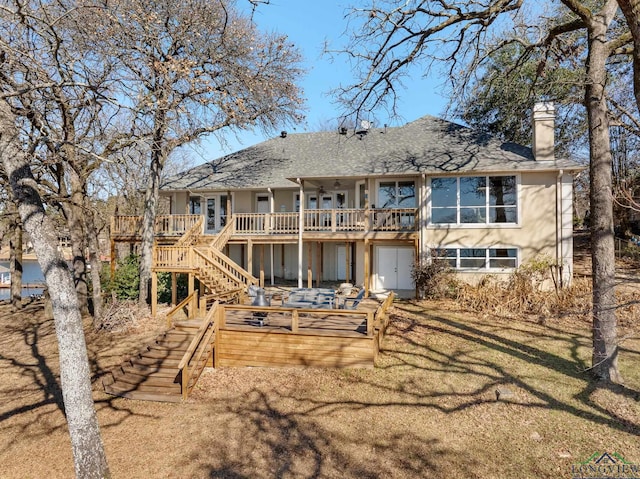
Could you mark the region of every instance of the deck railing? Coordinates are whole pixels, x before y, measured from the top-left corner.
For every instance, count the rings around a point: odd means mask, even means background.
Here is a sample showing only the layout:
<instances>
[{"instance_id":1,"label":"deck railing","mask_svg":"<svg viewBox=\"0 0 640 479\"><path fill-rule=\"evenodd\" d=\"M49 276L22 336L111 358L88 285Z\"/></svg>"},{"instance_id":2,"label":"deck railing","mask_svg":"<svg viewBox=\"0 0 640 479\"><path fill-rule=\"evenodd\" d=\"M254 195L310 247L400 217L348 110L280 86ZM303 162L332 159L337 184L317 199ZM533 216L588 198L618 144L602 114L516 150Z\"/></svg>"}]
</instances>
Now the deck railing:
<instances>
[{"instance_id":1,"label":"deck railing","mask_svg":"<svg viewBox=\"0 0 640 479\"><path fill-rule=\"evenodd\" d=\"M308 209L303 212L305 231L321 232L360 231L414 231L416 227L417 210L413 208L405 208L403 209L374 209L370 210L358 209ZM278 213L235 213L233 217L235 226L235 233L248 235L275 234L296 234L299 230L299 213L280 212Z\"/></svg>"},{"instance_id":2,"label":"deck railing","mask_svg":"<svg viewBox=\"0 0 640 479\"><path fill-rule=\"evenodd\" d=\"M378 231L407 231L416 229L416 214L417 212L415 208L398 208L396 209L375 209L370 211L371 219L371 230Z\"/></svg>"},{"instance_id":3,"label":"deck railing","mask_svg":"<svg viewBox=\"0 0 640 479\"><path fill-rule=\"evenodd\" d=\"M200 216L199 220L184 234L180 238L175 244L177 246L189 246L195 244L199 235L202 234L202 228L204 217Z\"/></svg>"},{"instance_id":4,"label":"deck railing","mask_svg":"<svg viewBox=\"0 0 640 479\"><path fill-rule=\"evenodd\" d=\"M210 242L210 247L220 252L234 233L234 221L229 221L225 226L216 236L214 240Z\"/></svg>"},{"instance_id":5,"label":"deck railing","mask_svg":"<svg viewBox=\"0 0 640 479\"><path fill-rule=\"evenodd\" d=\"M376 231L399 232L416 230L417 208L385 209L304 209L304 230L312 232L357 232ZM299 212L277 212L275 213L234 213L231 220L213 241L212 246L220 251L233 234L254 235L274 235L297 234L299 230ZM203 217L198 215L169 215L157 217L155 234L159 236L180 236L194 228ZM140 234L142 218L138 216L117 216L112 218L111 236L135 236Z\"/></svg>"},{"instance_id":6,"label":"deck railing","mask_svg":"<svg viewBox=\"0 0 640 479\"><path fill-rule=\"evenodd\" d=\"M193 268L192 264L193 262L191 257L193 248L190 246L162 246L154 248L154 253L153 264L155 268L166 269L180 269L189 270Z\"/></svg>"},{"instance_id":7,"label":"deck railing","mask_svg":"<svg viewBox=\"0 0 640 479\"><path fill-rule=\"evenodd\" d=\"M167 328L171 328L173 325L174 318L179 312L184 311L186 315L186 319L191 319L195 317L198 311L198 290L195 290L167 313L166 318L167 324Z\"/></svg>"},{"instance_id":8,"label":"deck railing","mask_svg":"<svg viewBox=\"0 0 640 479\"><path fill-rule=\"evenodd\" d=\"M142 224L142 216L124 216L113 216L111 219L111 236L135 236L140 235Z\"/></svg>"},{"instance_id":9,"label":"deck railing","mask_svg":"<svg viewBox=\"0 0 640 479\"><path fill-rule=\"evenodd\" d=\"M156 217L155 227L154 231L156 235L175 236L182 235L193 228L202 217L201 215L162 215Z\"/></svg>"},{"instance_id":10,"label":"deck railing","mask_svg":"<svg viewBox=\"0 0 640 479\"><path fill-rule=\"evenodd\" d=\"M212 276L216 276L218 272L222 273L230 283L233 283L233 288L243 288L252 285L257 285L259 281L227 256L216 250L211 248L203 250L194 247L193 251L192 266L196 269L203 271L209 271Z\"/></svg>"},{"instance_id":11,"label":"deck railing","mask_svg":"<svg viewBox=\"0 0 640 479\"><path fill-rule=\"evenodd\" d=\"M222 312L217 301L209 310L193 340L190 344L178 367L180 372L181 380L182 397L186 400L196 383L200 375L210 359L213 361L211 354L213 350L216 332L218 329L219 319Z\"/></svg>"},{"instance_id":12,"label":"deck railing","mask_svg":"<svg viewBox=\"0 0 640 479\"><path fill-rule=\"evenodd\" d=\"M193 228L198 222L203 220L202 215L161 215L156 217L154 229L155 234L161 236L179 236L183 235ZM111 236L126 236L133 237L141 235L143 216L130 216L113 216L111 222Z\"/></svg>"},{"instance_id":13,"label":"deck railing","mask_svg":"<svg viewBox=\"0 0 640 479\"><path fill-rule=\"evenodd\" d=\"M228 312L233 312L242 314L251 319L256 314L280 314L288 320L290 324L281 325L292 334L297 334L312 333L312 330L316 330L318 326L307 326L303 323L314 319L321 319L331 316L335 318L345 317L344 318L362 317L361 322L365 323L365 330L363 334L370 337L374 335L374 326L375 312L363 310L327 309L305 309L282 307L264 307L244 305L220 305L224 312L220 315L219 328L223 329L227 327L226 316ZM334 332L337 334L344 334L345 328L337 328L333 329L329 326L325 326L322 330L326 333Z\"/></svg>"}]
</instances>

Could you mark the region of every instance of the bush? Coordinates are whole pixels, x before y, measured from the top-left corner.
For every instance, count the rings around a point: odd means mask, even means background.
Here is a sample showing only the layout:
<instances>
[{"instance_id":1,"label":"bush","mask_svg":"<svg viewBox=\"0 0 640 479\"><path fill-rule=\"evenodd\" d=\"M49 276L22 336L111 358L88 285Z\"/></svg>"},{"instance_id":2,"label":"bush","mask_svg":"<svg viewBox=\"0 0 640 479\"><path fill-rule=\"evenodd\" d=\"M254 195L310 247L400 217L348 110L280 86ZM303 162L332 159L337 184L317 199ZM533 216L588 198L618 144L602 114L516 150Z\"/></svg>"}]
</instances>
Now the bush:
<instances>
[{"instance_id":1,"label":"bush","mask_svg":"<svg viewBox=\"0 0 640 479\"><path fill-rule=\"evenodd\" d=\"M137 300L139 295L139 255L131 254L126 257L118 261L118 262L113 280L106 280L105 292L119 300Z\"/></svg>"},{"instance_id":2,"label":"bush","mask_svg":"<svg viewBox=\"0 0 640 479\"><path fill-rule=\"evenodd\" d=\"M165 272L163 273L158 273L158 303L170 303L171 299L171 273ZM188 276L185 274L177 274L177 294L178 302L187 296L188 290Z\"/></svg>"},{"instance_id":3,"label":"bush","mask_svg":"<svg viewBox=\"0 0 640 479\"><path fill-rule=\"evenodd\" d=\"M413 266L411 272L412 278L415 283L420 298L439 299L451 297L455 296L458 285L447 263L436 257L432 257L429 261L424 262L416 261Z\"/></svg>"}]
</instances>

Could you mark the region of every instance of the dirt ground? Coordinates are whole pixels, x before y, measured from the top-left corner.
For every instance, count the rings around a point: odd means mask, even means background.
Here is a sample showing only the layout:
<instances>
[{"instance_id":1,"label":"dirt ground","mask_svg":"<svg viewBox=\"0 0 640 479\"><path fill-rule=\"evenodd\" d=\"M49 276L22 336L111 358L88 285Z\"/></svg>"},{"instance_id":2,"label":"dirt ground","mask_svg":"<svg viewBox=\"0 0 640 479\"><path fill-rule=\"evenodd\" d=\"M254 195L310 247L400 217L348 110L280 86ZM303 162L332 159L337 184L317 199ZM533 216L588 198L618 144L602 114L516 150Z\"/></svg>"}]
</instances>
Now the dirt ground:
<instances>
[{"instance_id":1,"label":"dirt ground","mask_svg":"<svg viewBox=\"0 0 640 479\"><path fill-rule=\"evenodd\" d=\"M572 478L571 468L598 452L618 453L628 462L640 465L640 330L637 323L622 331L620 363L626 387L602 388L588 381L590 325L577 319L548 319L543 325L530 318L518 321L480 317L457 311L455 304L399 301L392 310L392 321L375 368L338 370L252 368L207 370L187 403L177 404L145 402L109 397L100 390L100 378L124 356L155 336L163 326L163 320L141 319L132 331L95 334L87 320L86 329L97 412L113 478L484 478ZM73 465L58 381L57 347L52 320L46 317L39 301L14 314L6 305L0 307L0 478L73 478ZM496 400L496 389L507 388L505 399Z\"/></svg>"}]
</instances>

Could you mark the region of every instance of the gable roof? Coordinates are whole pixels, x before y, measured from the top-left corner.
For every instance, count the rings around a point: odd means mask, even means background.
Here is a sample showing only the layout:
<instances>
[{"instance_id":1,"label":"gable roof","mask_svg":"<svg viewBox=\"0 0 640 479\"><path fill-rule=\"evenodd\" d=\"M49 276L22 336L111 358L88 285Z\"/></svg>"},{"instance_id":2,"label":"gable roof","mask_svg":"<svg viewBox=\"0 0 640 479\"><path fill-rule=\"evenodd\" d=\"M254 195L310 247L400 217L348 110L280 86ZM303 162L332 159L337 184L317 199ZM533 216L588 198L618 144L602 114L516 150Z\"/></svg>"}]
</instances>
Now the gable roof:
<instances>
[{"instance_id":1,"label":"gable roof","mask_svg":"<svg viewBox=\"0 0 640 479\"><path fill-rule=\"evenodd\" d=\"M426 116L400 127L373 128L364 133L349 130L346 135L338 132L293 133L271 139L196 167L165 180L162 186L163 190L211 190L277 188L296 186L290 181L296 178L336 178L415 175L422 173L438 175L472 172L494 173L499 172L567 170L579 170L583 167L571 160L535 161L530 148L503 142L469 128L431 116Z\"/></svg>"}]
</instances>

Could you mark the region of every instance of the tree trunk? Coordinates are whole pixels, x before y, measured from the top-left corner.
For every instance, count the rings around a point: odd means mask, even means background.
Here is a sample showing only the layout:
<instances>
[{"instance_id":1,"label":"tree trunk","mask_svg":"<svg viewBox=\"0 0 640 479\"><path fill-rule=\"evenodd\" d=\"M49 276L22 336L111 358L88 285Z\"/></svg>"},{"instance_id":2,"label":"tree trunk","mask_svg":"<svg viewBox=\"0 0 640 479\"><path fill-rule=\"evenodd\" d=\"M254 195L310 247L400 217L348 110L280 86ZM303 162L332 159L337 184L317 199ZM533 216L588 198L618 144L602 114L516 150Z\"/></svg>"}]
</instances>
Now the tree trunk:
<instances>
[{"instance_id":1,"label":"tree trunk","mask_svg":"<svg viewBox=\"0 0 640 479\"><path fill-rule=\"evenodd\" d=\"M102 324L103 303L100 274L102 269L102 263L100 259L100 249L98 237L98 233L95 222L95 211L92 210L89 205L86 205L86 230L89 254L89 260L91 268L90 272L92 288L93 316L93 322L94 328L99 329Z\"/></svg>"},{"instance_id":2,"label":"tree trunk","mask_svg":"<svg viewBox=\"0 0 640 479\"><path fill-rule=\"evenodd\" d=\"M618 3L624 15L631 33L633 40L634 47L633 52L633 63L634 81L633 80L635 100L638 106L638 110L640 110L640 3L636 0L618 0Z\"/></svg>"},{"instance_id":3,"label":"tree trunk","mask_svg":"<svg viewBox=\"0 0 640 479\"><path fill-rule=\"evenodd\" d=\"M81 314L89 314L88 301L87 267L85 258L86 246L84 201L85 196L83 193L82 183L73 168L69 168L70 192L70 200L62 205L65 210L71 243L72 255L72 267L73 279L80 309Z\"/></svg>"},{"instance_id":4,"label":"tree trunk","mask_svg":"<svg viewBox=\"0 0 640 479\"><path fill-rule=\"evenodd\" d=\"M10 251L10 263L9 265L11 282L10 285L11 303L14 311L22 308L22 290L23 260L23 236L22 223L15 203L9 202L9 209L12 214L10 226L10 241L9 245Z\"/></svg>"},{"instance_id":5,"label":"tree trunk","mask_svg":"<svg viewBox=\"0 0 640 479\"><path fill-rule=\"evenodd\" d=\"M154 136L154 140L151 152L151 160L148 183L145 195L141 244L141 253L139 271L140 282L139 285L139 304L147 304L149 299L151 275L152 256L152 252L154 240L154 230L159 194L159 188L161 176L165 161L165 155L162 149L163 139L166 129L164 110L161 109L157 114L155 121L156 128Z\"/></svg>"},{"instance_id":6,"label":"tree trunk","mask_svg":"<svg viewBox=\"0 0 640 479\"><path fill-rule=\"evenodd\" d=\"M589 53L587 61L587 76L585 98L588 120L590 151L590 187L592 270L593 300L593 343L592 370L596 378L609 382L620 383L622 379L618 367L617 325L615 287L615 257L612 182L612 161L608 115L605 92L606 76L606 63L609 51L606 42L606 34L609 22L605 15L595 15L588 31Z\"/></svg>"},{"instance_id":7,"label":"tree trunk","mask_svg":"<svg viewBox=\"0 0 640 479\"><path fill-rule=\"evenodd\" d=\"M62 393L71 441L76 477L93 479L110 477L91 392L90 373L82 320L72 278L66 263L57 248L57 234L52 221L46 214L25 154L21 149L14 118L7 102L0 102L0 156L11 186L25 230L30 236L49 291L58 342Z\"/></svg>"}]
</instances>

